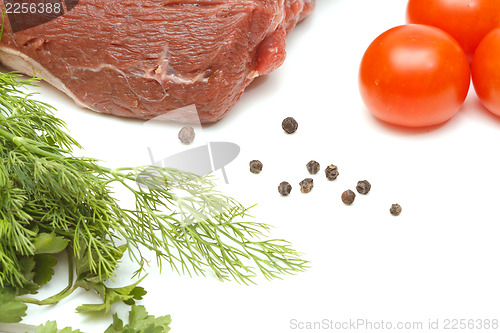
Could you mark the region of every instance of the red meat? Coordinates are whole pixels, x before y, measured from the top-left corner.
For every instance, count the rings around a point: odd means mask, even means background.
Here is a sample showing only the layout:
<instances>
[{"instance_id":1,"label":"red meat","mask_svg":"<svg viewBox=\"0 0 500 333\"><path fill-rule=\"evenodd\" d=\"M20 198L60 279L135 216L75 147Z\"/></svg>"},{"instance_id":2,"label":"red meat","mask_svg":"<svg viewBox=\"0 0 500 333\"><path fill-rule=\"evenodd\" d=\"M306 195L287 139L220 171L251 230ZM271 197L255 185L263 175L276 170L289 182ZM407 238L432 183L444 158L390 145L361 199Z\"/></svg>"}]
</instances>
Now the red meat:
<instances>
[{"instance_id":1,"label":"red meat","mask_svg":"<svg viewBox=\"0 0 500 333\"><path fill-rule=\"evenodd\" d=\"M8 13L0 46L0 61L9 68L31 75L34 68L45 80L65 93L81 106L100 112L120 116L147 119L159 116L176 121L197 121L198 116L202 123L217 122L234 105L254 78L269 73L281 65L285 58L286 36L299 21L313 10L315 0L77 0L22 0L34 8L35 13L15 14L15 0L0 0L0 4ZM50 13L47 6L50 2L52 9ZM195 105L197 113L188 111L194 109Z\"/></svg>"}]
</instances>

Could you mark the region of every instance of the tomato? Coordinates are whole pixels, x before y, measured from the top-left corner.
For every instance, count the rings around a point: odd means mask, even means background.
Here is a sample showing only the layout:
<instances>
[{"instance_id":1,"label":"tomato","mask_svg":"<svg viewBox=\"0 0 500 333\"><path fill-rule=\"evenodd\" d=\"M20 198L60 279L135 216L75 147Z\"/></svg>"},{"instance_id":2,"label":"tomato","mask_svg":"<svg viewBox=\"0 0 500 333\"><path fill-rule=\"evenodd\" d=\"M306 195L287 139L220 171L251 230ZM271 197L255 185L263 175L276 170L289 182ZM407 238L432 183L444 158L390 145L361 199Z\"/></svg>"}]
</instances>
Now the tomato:
<instances>
[{"instance_id":1,"label":"tomato","mask_svg":"<svg viewBox=\"0 0 500 333\"><path fill-rule=\"evenodd\" d=\"M410 127L424 127L439 124L448 120L459 110L467 95L470 83L470 67L466 56L459 44L450 36L441 30L431 26L411 24L395 27L385 32L375 39L366 51L362 59L359 72L359 85L361 96L367 107L375 117L392 124Z\"/></svg>"},{"instance_id":2,"label":"tomato","mask_svg":"<svg viewBox=\"0 0 500 333\"><path fill-rule=\"evenodd\" d=\"M477 48L471 67L472 77L473 84L477 95L483 105L489 110L495 114L500 116L500 37L500 27L490 32L481 42Z\"/></svg>"},{"instance_id":3,"label":"tomato","mask_svg":"<svg viewBox=\"0 0 500 333\"><path fill-rule=\"evenodd\" d=\"M500 0L409 0L406 14L408 23L428 24L439 28L447 32L457 40L462 46L470 61L478 44L487 33L496 27L500 25Z\"/></svg>"}]
</instances>

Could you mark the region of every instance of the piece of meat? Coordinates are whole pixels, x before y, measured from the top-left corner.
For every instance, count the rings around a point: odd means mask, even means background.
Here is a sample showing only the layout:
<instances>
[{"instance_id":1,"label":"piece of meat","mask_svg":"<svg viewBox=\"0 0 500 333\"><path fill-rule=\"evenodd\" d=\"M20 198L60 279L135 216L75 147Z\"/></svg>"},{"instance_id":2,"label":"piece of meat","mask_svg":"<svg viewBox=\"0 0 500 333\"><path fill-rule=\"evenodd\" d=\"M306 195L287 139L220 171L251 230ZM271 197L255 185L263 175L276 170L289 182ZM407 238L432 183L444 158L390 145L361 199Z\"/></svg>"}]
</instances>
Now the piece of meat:
<instances>
[{"instance_id":1,"label":"piece of meat","mask_svg":"<svg viewBox=\"0 0 500 333\"><path fill-rule=\"evenodd\" d=\"M279 67L285 59L286 36L298 22L313 10L315 0L68 0L24 0L30 4L51 3L53 13L39 13L44 6L38 6L36 14L20 14L8 13L0 46L0 61L10 68L32 76L34 70L48 82L68 95L79 105L100 112L120 116L147 119L162 115L162 119L186 122L200 121L204 123L217 122L238 101L247 86L257 77L268 73ZM14 11L15 0L0 0L0 4L4 10ZM58 14L54 9L58 3L61 9Z\"/></svg>"}]
</instances>

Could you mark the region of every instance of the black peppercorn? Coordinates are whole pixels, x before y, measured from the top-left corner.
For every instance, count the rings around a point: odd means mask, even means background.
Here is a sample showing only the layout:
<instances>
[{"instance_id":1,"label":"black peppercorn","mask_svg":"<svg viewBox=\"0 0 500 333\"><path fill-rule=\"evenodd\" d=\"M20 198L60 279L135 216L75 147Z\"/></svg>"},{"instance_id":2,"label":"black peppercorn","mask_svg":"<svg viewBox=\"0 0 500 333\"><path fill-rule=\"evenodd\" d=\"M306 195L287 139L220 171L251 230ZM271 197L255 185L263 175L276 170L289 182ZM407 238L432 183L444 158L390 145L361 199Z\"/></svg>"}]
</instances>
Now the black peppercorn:
<instances>
[{"instance_id":1,"label":"black peppercorn","mask_svg":"<svg viewBox=\"0 0 500 333\"><path fill-rule=\"evenodd\" d=\"M308 162L306 166L309 173L312 174L316 174L318 173L320 169L320 165L317 161L311 160L312 161Z\"/></svg>"},{"instance_id":2,"label":"black peppercorn","mask_svg":"<svg viewBox=\"0 0 500 333\"><path fill-rule=\"evenodd\" d=\"M288 117L283 120L282 125L283 130L287 133L290 134L295 133L298 128L298 124L296 120L292 117Z\"/></svg>"},{"instance_id":3,"label":"black peppercorn","mask_svg":"<svg viewBox=\"0 0 500 333\"><path fill-rule=\"evenodd\" d=\"M325 170L326 178L331 181L336 180L339 174L339 172L337 166L333 165L329 165Z\"/></svg>"},{"instance_id":4,"label":"black peppercorn","mask_svg":"<svg viewBox=\"0 0 500 333\"><path fill-rule=\"evenodd\" d=\"M362 180L364 181L360 181L357 183L356 190L361 194L366 195L371 189L371 184L366 180Z\"/></svg>"},{"instance_id":5,"label":"black peppercorn","mask_svg":"<svg viewBox=\"0 0 500 333\"><path fill-rule=\"evenodd\" d=\"M347 191L343 192L341 198L344 204L349 205L350 205L354 202L356 195L352 190L345 190Z\"/></svg>"},{"instance_id":6,"label":"black peppercorn","mask_svg":"<svg viewBox=\"0 0 500 333\"><path fill-rule=\"evenodd\" d=\"M400 215L402 211L402 207L398 204L396 203L397 204L392 204L390 211L391 215L395 216L399 216Z\"/></svg>"},{"instance_id":7,"label":"black peppercorn","mask_svg":"<svg viewBox=\"0 0 500 333\"><path fill-rule=\"evenodd\" d=\"M187 127L184 127L179 131L178 136L179 140L184 144L191 144L194 140L195 136L195 132L193 127L185 126Z\"/></svg>"},{"instance_id":8,"label":"black peppercorn","mask_svg":"<svg viewBox=\"0 0 500 333\"><path fill-rule=\"evenodd\" d=\"M283 196L288 196L290 193L292 189L292 187L288 182L284 181L283 182L282 181L278 187L278 189L279 193Z\"/></svg>"},{"instance_id":9,"label":"black peppercorn","mask_svg":"<svg viewBox=\"0 0 500 333\"><path fill-rule=\"evenodd\" d=\"M303 180L299 183L299 184L301 188L301 192L304 193L310 193L314 186L313 179L311 178L307 178Z\"/></svg>"},{"instance_id":10,"label":"black peppercorn","mask_svg":"<svg viewBox=\"0 0 500 333\"><path fill-rule=\"evenodd\" d=\"M250 167L250 171L255 174L257 174L261 172L263 167L263 163L258 160L253 160L249 163Z\"/></svg>"}]
</instances>

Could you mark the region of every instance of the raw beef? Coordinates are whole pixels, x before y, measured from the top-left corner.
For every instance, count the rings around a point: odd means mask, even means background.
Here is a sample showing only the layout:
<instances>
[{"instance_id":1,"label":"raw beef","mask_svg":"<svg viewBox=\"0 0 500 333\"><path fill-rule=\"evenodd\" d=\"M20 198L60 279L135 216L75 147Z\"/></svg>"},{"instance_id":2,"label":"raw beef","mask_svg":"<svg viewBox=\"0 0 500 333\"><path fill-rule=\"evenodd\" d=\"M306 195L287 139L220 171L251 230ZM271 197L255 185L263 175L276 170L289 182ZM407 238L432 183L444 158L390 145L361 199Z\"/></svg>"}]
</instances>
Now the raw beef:
<instances>
[{"instance_id":1,"label":"raw beef","mask_svg":"<svg viewBox=\"0 0 500 333\"><path fill-rule=\"evenodd\" d=\"M237 102L245 89L256 77L269 73L281 65L285 58L286 36L300 20L313 10L315 0L25 0L37 13L15 14L15 0L0 0L0 4L8 13L0 46L0 60L6 67L33 75L33 69L48 82L68 95L79 105L100 112L120 116L147 119L163 115L162 119L189 122L200 120L204 123L217 122ZM49 2L52 10L48 11Z\"/></svg>"}]
</instances>

